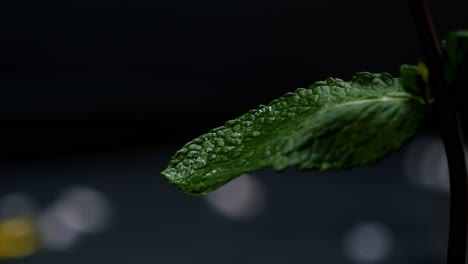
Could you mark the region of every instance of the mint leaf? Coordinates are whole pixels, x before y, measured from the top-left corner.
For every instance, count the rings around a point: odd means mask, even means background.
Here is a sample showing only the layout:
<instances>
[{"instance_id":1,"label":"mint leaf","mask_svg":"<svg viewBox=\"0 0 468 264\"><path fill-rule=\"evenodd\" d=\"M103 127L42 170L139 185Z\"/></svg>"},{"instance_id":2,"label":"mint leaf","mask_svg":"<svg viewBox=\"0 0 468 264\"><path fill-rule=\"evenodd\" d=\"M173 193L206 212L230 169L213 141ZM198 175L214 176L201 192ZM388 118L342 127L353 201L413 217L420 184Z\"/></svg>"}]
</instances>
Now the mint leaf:
<instances>
[{"instance_id":1,"label":"mint leaf","mask_svg":"<svg viewBox=\"0 0 468 264\"><path fill-rule=\"evenodd\" d=\"M296 166L300 169L315 169L319 170L342 169L372 164L399 148L415 131L424 115L426 107L424 100L413 92L415 78L410 74L406 74L403 82L385 73L375 74L360 72L348 82L332 78L315 83L307 89L301 88L273 101L267 106L263 105L197 138L188 143L174 155L167 168L162 173L169 182L185 192L192 194L206 194L244 173L267 168L282 170L290 166ZM401 83L411 84L411 89L406 90Z\"/></svg>"}]
</instances>

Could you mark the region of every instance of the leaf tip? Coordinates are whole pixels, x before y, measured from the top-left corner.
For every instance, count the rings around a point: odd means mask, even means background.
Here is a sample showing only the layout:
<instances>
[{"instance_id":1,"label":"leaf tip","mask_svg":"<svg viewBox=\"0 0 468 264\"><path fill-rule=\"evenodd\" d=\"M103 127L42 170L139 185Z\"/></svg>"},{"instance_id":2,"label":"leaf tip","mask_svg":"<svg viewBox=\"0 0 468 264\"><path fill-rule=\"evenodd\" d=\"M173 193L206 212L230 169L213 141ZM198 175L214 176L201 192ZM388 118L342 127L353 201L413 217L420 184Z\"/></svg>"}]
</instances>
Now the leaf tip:
<instances>
[{"instance_id":1,"label":"leaf tip","mask_svg":"<svg viewBox=\"0 0 468 264\"><path fill-rule=\"evenodd\" d=\"M168 183L174 186L181 191L187 194L189 194L197 196L204 195L212 191L211 189L204 188L203 186L199 186L190 181L189 178L188 178L180 173L175 169L171 167L167 167L164 171L161 172L162 175Z\"/></svg>"}]
</instances>

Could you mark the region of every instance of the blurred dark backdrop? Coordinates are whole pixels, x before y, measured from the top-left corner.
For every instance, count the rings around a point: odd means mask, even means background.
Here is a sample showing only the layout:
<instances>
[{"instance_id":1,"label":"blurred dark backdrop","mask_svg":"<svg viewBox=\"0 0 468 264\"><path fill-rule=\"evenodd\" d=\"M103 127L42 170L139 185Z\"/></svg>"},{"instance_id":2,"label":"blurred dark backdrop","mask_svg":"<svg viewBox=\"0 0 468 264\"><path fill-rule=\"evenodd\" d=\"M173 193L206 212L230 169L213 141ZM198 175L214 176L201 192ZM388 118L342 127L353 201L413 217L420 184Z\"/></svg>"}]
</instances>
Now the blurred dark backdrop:
<instances>
[{"instance_id":1,"label":"blurred dark backdrop","mask_svg":"<svg viewBox=\"0 0 468 264\"><path fill-rule=\"evenodd\" d=\"M63 1L4 0L0 5L0 112L3 136L0 150L3 194L26 191L44 204L50 203L57 192L70 185L83 184L102 190L112 201L116 211L113 228L90 240L90 246L66 253L42 253L27 259L27 263L74 263L107 261L111 255L113 263L155 263L216 263L262 263L266 260L282 263L288 259L295 259L294 263L309 263L314 257L303 259L309 250L329 253L340 252L331 241L309 241L306 247L300 240L287 239L296 236L313 237L317 230L326 230L319 237L326 239L342 233L325 223L341 217L339 211L350 213L339 221L340 228L377 208L391 207L376 218L387 219L413 211L413 216L397 224L403 244L418 240L418 236L444 240L446 195L413 191L401 176L405 159L401 153L375 168L349 172L358 176L339 174L328 179L309 178L290 171L284 177L292 177L296 183L284 190L282 176L261 177L276 196L279 209L266 214L252 225L221 221L199 208L202 199L183 196L162 181L159 174L175 150L188 140L246 111L295 89L332 76L348 80L356 71L387 72L397 76L400 64L419 62L420 50L406 1L350 1L338 0L316 1L293 0L289 1L177 0L171 1L77 0ZM468 1L431 1L434 18L442 35L451 28L468 27ZM408 246L393 259L404 263L441 255L444 251L431 254L430 243L425 246ZM316 204L309 206L309 199L329 200L331 207L315 216L308 213ZM228 261L221 259L223 250L236 250L241 244L246 247ZM187 226L180 231L187 236L171 236L172 224ZM344 205L339 202L355 195L351 188L356 188L357 202ZM371 203L377 189L388 195ZM346 258L334 257L327 263L347 263ZM436 217L434 225L420 223L427 217ZM407 200L415 207L400 208L396 205ZM308 190L317 190L323 196L307 197ZM282 211L292 207L290 220ZM429 123L422 131L431 134L432 129ZM406 231L421 228L404 239ZM139 220L147 224L148 234L139 224ZM234 242L219 243L220 236L227 241L233 237ZM219 227L211 232L205 223ZM209 248L221 245L216 254ZM419 223L410 227L404 226L411 221ZM285 228L299 221L296 228ZM167 244L157 238L164 231L162 237ZM186 216L201 215L193 220ZM179 250L188 254L176 256ZM321 223L314 226L312 218ZM419 207L424 213L414 213ZM161 232L160 225L168 227Z\"/></svg>"},{"instance_id":2,"label":"blurred dark backdrop","mask_svg":"<svg viewBox=\"0 0 468 264\"><path fill-rule=\"evenodd\" d=\"M180 143L225 121L296 88L307 86L313 82L331 76L349 79L356 71L389 72L396 75L401 63L416 63L420 57L418 45L406 1L223 1L104 1L3 1L0 9L1 29L0 33L1 77L0 116L9 139L0 151L2 157L15 158L101 148L168 143L170 139ZM433 1L433 12L441 32L466 24L467 1Z\"/></svg>"}]
</instances>

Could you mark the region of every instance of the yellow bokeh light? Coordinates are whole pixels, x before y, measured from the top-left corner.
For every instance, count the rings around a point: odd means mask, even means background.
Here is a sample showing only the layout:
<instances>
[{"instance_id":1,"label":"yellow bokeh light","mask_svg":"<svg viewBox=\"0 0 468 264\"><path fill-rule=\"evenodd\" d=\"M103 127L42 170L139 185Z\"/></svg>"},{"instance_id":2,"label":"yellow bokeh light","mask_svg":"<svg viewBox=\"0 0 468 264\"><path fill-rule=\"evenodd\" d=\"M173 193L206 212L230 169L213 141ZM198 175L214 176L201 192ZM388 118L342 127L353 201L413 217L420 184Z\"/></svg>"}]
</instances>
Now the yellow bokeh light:
<instances>
[{"instance_id":1,"label":"yellow bokeh light","mask_svg":"<svg viewBox=\"0 0 468 264\"><path fill-rule=\"evenodd\" d=\"M25 217L18 218L10 219L0 222L0 258L15 258L24 257L32 254L38 250L39 246L38 244L37 233L32 219Z\"/></svg>"}]
</instances>

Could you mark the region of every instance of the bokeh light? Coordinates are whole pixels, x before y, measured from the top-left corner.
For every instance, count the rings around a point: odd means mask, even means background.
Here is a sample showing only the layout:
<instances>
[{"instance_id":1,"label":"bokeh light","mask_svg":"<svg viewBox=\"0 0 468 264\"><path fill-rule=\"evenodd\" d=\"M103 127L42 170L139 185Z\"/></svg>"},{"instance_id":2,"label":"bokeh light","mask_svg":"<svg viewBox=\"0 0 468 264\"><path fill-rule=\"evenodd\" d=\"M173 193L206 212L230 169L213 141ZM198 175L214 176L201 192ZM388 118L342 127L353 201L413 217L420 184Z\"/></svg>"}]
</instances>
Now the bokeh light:
<instances>
[{"instance_id":1,"label":"bokeh light","mask_svg":"<svg viewBox=\"0 0 468 264\"><path fill-rule=\"evenodd\" d=\"M370 221L361 223L351 228L345 235L343 242L343 246L344 254L350 259L358 263L372 263L384 260L385 258L389 256L393 249L394 245L394 240L392 234L387 226L382 223Z\"/></svg>"},{"instance_id":2,"label":"bokeh light","mask_svg":"<svg viewBox=\"0 0 468 264\"><path fill-rule=\"evenodd\" d=\"M0 258L16 258L30 255L37 251L39 247L37 239L37 234L35 225L36 205L33 199L25 193L21 193L11 193L4 196L0 199Z\"/></svg>"},{"instance_id":3,"label":"bokeh light","mask_svg":"<svg viewBox=\"0 0 468 264\"><path fill-rule=\"evenodd\" d=\"M37 240L37 235L34 223L32 219L28 217L20 217L6 220L5 220L0 223L0 258L15 258L27 256L32 254L38 250L39 246Z\"/></svg>"},{"instance_id":4,"label":"bokeh light","mask_svg":"<svg viewBox=\"0 0 468 264\"><path fill-rule=\"evenodd\" d=\"M93 233L103 230L108 224L110 219L111 211L110 203L106 197L96 190L89 187L81 186L75 186L65 190L54 206L54 210L60 213L62 219L70 228L82 233Z\"/></svg>"},{"instance_id":5,"label":"bokeh light","mask_svg":"<svg viewBox=\"0 0 468 264\"><path fill-rule=\"evenodd\" d=\"M0 199L0 219L2 220L21 217L34 217L37 212L37 207L36 203L33 198L25 193L19 193L14 193L8 194Z\"/></svg>"},{"instance_id":6,"label":"bokeh light","mask_svg":"<svg viewBox=\"0 0 468 264\"><path fill-rule=\"evenodd\" d=\"M68 249L76 243L79 237L79 232L76 230L68 226L63 216L67 212L60 211L60 209L50 209L39 217L37 225L41 244L45 249L56 251L60 251Z\"/></svg>"},{"instance_id":7,"label":"bokeh light","mask_svg":"<svg viewBox=\"0 0 468 264\"><path fill-rule=\"evenodd\" d=\"M81 234L94 233L100 231L108 225L110 219L111 209L110 203L104 195L94 189L84 186L75 186L65 190L56 202L49 207L38 219L38 229L41 241L44 247L51 250L64 250L69 248L75 244Z\"/></svg>"},{"instance_id":8,"label":"bokeh light","mask_svg":"<svg viewBox=\"0 0 468 264\"><path fill-rule=\"evenodd\" d=\"M255 178L251 175L245 174L236 179L206 196L206 200L210 206L214 208L219 213L226 217L236 220L249 220L254 218L259 215L265 206L266 198L265 187Z\"/></svg>"},{"instance_id":9,"label":"bokeh light","mask_svg":"<svg viewBox=\"0 0 468 264\"><path fill-rule=\"evenodd\" d=\"M450 187L449 180L448 166L444 146L441 139L434 136L420 136L412 141L405 153L404 160L404 170L407 177L412 184L430 190L446 193L448 192Z\"/></svg>"}]
</instances>

